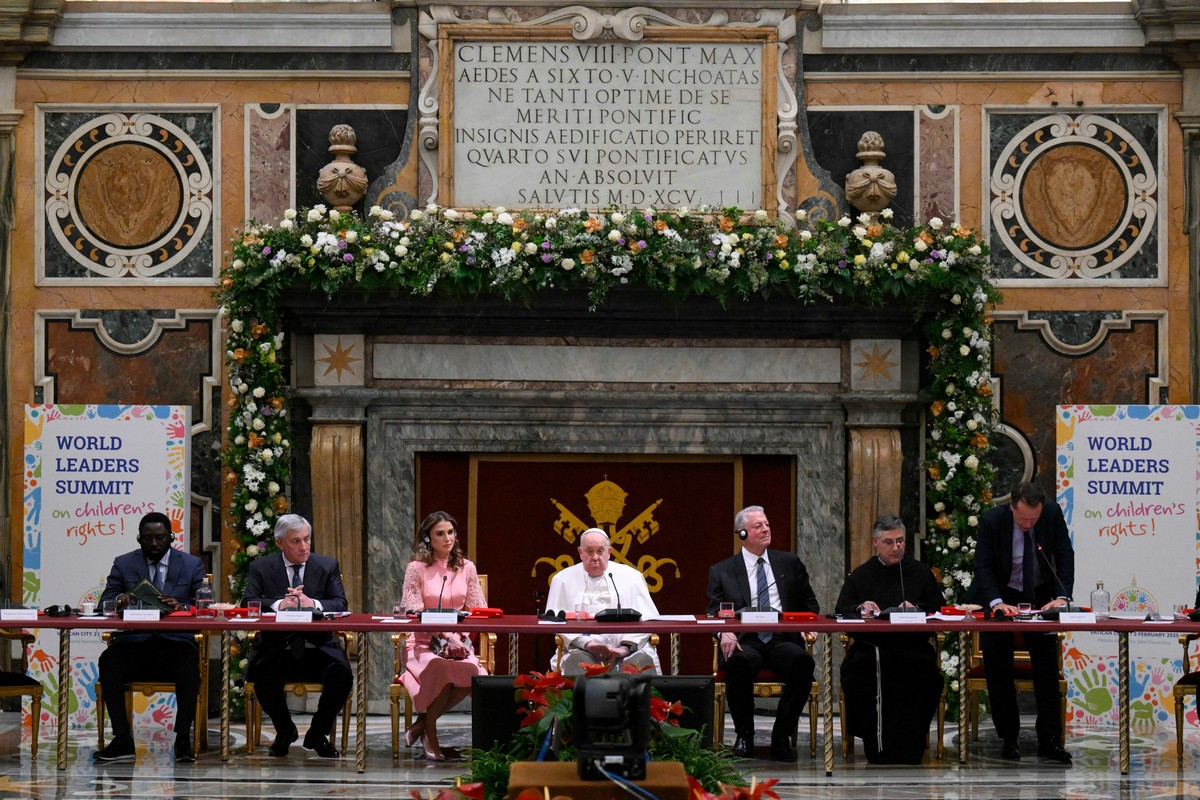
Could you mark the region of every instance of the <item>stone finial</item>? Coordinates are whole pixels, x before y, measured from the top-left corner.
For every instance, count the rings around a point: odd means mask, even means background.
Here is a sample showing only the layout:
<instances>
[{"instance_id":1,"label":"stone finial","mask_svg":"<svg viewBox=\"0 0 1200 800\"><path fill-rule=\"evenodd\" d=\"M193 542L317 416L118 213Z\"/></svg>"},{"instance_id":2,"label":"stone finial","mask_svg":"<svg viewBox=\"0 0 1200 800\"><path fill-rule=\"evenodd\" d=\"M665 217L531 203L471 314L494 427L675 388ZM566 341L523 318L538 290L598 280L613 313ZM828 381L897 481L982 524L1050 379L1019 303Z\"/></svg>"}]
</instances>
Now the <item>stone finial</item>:
<instances>
[{"instance_id":1,"label":"stone finial","mask_svg":"<svg viewBox=\"0 0 1200 800\"><path fill-rule=\"evenodd\" d=\"M885 158L883 137L875 131L866 131L859 140L857 157L863 162L862 166L847 175L845 185L845 193L848 201L859 211L876 214L887 207L896 194L896 185L893 173L880 165L880 161Z\"/></svg>"},{"instance_id":2,"label":"stone finial","mask_svg":"<svg viewBox=\"0 0 1200 800\"><path fill-rule=\"evenodd\" d=\"M340 124L333 127L329 133L330 146L328 150L333 156L333 160L324 166L318 174L316 185L326 202L335 209L343 213L351 211L363 198L369 185L365 169L354 162L351 157L356 151L356 134L350 125Z\"/></svg>"}]
</instances>

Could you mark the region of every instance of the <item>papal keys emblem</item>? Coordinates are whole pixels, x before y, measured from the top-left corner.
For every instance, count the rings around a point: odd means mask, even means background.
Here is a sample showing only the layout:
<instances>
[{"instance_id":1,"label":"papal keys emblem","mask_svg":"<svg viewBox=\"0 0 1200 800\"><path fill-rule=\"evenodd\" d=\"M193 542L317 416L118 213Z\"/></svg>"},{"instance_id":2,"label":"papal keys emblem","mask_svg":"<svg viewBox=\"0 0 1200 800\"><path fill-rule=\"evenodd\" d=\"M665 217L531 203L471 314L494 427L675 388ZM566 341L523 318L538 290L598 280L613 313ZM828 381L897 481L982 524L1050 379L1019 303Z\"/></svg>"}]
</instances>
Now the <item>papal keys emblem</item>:
<instances>
[{"instance_id":1,"label":"papal keys emblem","mask_svg":"<svg viewBox=\"0 0 1200 800\"><path fill-rule=\"evenodd\" d=\"M674 559L657 557L647 554L637 557L636 564L630 552L635 540L641 546L660 531L660 525L653 515L654 510L664 501L660 498L647 507L627 523L619 527L628 493L606 478L592 487L584 495L594 525L586 524L562 503L552 497L550 501L559 511L559 516L553 524L553 530L569 544L576 544L581 534L590 527L600 528L609 535L612 548L611 559L639 570L643 575L651 593L662 590L663 578L659 571L668 565L674 567L674 578L682 577ZM577 563L574 554L568 553L553 557L542 557L535 561L531 574L536 577L541 564L550 566L547 583L560 571Z\"/></svg>"}]
</instances>

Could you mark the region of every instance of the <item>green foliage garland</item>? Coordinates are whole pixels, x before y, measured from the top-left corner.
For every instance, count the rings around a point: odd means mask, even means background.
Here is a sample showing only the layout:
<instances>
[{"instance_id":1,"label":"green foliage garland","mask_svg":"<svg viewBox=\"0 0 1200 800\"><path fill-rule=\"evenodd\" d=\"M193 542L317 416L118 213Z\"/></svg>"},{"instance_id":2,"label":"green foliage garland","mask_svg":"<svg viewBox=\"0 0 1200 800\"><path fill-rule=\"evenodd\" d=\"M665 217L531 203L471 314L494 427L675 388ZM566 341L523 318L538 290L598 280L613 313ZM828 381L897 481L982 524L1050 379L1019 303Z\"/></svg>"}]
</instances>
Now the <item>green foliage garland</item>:
<instances>
[{"instance_id":1,"label":"green foliage garland","mask_svg":"<svg viewBox=\"0 0 1200 800\"><path fill-rule=\"evenodd\" d=\"M428 295L436 290L464 297L492 294L519 301L553 290L586 290L593 310L621 286L643 286L677 297L710 296L724 304L759 297L806 304L837 301L864 307L907 307L927 314L931 403L927 439L928 500L931 511L924 552L927 562L942 569L946 600L957 600L970 582L978 516L991 500L992 469L987 464L993 420L990 375L992 330L985 309L1000 298L990 283L986 250L973 231L932 218L927 225L901 229L890 224L890 211L834 221L806 221L802 211L794 228L768 218L766 213L700 209L587 212L574 208L546 214L498 209L470 212L431 206L403 221L374 206L366 219L317 206L297 212L290 209L276 226L248 223L236 238L217 294L228 329L226 359L230 391L228 428L222 456L231 498L230 513L234 536L229 587L234 598L242 595L248 562L275 549L271 533L276 517L287 510L292 437L278 300L285 290L297 288L333 296L348 289L368 293L386 290Z\"/></svg>"}]
</instances>

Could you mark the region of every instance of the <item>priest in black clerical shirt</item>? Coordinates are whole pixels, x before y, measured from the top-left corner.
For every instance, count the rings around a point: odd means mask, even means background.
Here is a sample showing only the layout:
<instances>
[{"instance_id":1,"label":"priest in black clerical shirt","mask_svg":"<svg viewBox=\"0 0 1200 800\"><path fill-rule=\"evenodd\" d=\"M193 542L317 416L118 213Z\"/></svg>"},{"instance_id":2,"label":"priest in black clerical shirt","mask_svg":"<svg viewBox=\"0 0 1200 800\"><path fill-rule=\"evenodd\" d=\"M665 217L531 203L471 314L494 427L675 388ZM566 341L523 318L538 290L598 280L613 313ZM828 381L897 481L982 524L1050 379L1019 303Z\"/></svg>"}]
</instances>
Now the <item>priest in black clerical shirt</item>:
<instances>
[{"instance_id":1,"label":"priest in black clerical shirt","mask_svg":"<svg viewBox=\"0 0 1200 800\"><path fill-rule=\"evenodd\" d=\"M929 727L944 685L932 636L918 633L851 634L854 640L841 667L841 679L852 733L863 740L865 754L871 763L920 763L925 753ZM875 520L871 539L876 554L852 572L843 585L835 610L844 617L875 616L885 610L896 609L933 613L940 609L942 598L935 576L927 565L905 557L906 536L904 523L898 516L884 515Z\"/></svg>"}]
</instances>

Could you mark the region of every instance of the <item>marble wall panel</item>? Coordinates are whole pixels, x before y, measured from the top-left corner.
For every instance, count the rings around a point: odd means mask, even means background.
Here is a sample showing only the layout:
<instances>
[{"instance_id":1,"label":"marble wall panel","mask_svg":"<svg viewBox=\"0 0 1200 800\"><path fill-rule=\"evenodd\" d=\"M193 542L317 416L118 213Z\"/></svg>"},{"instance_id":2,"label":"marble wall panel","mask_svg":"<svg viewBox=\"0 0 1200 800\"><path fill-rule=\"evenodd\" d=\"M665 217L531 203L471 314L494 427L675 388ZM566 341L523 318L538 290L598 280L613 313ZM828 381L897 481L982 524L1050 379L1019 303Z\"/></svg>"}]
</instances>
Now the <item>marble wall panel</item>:
<instances>
[{"instance_id":1,"label":"marble wall panel","mask_svg":"<svg viewBox=\"0 0 1200 800\"><path fill-rule=\"evenodd\" d=\"M283 212L291 206L293 194L292 169L292 116L290 107L277 103L267 104L248 104L245 109L247 136L246 181L247 193L245 218L265 223L275 222L283 218Z\"/></svg>"},{"instance_id":2,"label":"marble wall panel","mask_svg":"<svg viewBox=\"0 0 1200 800\"><path fill-rule=\"evenodd\" d=\"M38 221L44 255L37 265L43 282L124 281L141 284L151 281L212 281L218 267L213 241L219 218L216 178L217 144L214 138L216 112L211 108L184 109L147 107L60 111L40 109L42 164L38 176L41 189Z\"/></svg>"},{"instance_id":3,"label":"marble wall panel","mask_svg":"<svg viewBox=\"0 0 1200 800\"><path fill-rule=\"evenodd\" d=\"M918 119L919 143L919 197L917 203L917 219L923 222L935 217L948 221L958 219L957 162L957 107L937 106L927 106L920 109Z\"/></svg>"},{"instance_id":4,"label":"marble wall panel","mask_svg":"<svg viewBox=\"0 0 1200 800\"><path fill-rule=\"evenodd\" d=\"M1165 373L1162 312L1046 312L1038 314L1008 311L997 313L993 372L998 381L1001 422L1012 430L1006 443L1003 434L994 438L999 446L996 497L1004 496L1015 480L1032 471L1047 491L1054 491L1056 432L1053 418L1056 404L1138 404L1163 402L1159 390Z\"/></svg>"}]
</instances>

